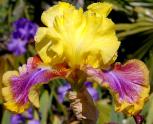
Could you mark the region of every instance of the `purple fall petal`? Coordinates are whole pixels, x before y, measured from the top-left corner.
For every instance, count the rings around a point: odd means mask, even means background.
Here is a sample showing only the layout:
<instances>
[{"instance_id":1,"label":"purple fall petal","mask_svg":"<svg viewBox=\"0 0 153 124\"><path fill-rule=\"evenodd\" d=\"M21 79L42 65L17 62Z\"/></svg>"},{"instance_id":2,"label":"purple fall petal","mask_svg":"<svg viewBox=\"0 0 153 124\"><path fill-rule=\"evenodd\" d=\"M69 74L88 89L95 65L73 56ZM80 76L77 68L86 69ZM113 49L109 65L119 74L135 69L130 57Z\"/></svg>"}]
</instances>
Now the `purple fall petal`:
<instances>
[{"instance_id":1,"label":"purple fall petal","mask_svg":"<svg viewBox=\"0 0 153 124\"><path fill-rule=\"evenodd\" d=\"M29 105L29 99L37 108L39 103L35 104L35 99L39 99L37 86L39 85L37 84L42 84L46 83L50 80L56 77L56 78L60 76L65 76L67 73L68 72L64 69L59 71L57 70L44 65L45 66L38 66L43 64L40 59L36 56L37 57L32 57L28 59L27 66L26 64L21 67L19 67L19 72L15 71L9 71L4 74L3 79L5 79L9 85L8 86L3 88L3 93L5 97L6 101L6 103L4 103L9 110L14 111L20 113L24 112L28 107ZM8 94L11 94L10 99L7 99ZM5 88L6 90L7 88L9 93L5 93ZM10 104L14 106L16 107L11 107L9 106ZM8 74L10 76L7 76ZM30 97L29 95L30 93ZM35 96L36 94L36 98ZM7 80L6 78L7 77Z\"/></svg>"},{"instance_id":2,"label":"purple fall petal","mask_svg":"<svg viewBox=\"0 0 153 124\"><path fill-rule=\"evenodd\" d=\"M138 113L143 108L144 104L144 103L147 99L149 95L150 86L149 85L149 73L147 68L144 63L138 60L129 60L123 65L119 64L121 63L116 63L113 69L107 70L101 70L89 68L88 67L87 72L89 76L93 77L94 80L99 81L99 84L100 82L102 86L104 86L110 90L114 98L115 104L115 110L121 112L122 112L128 115L134 115Z\"/></svg>"},{"instance_id":3,"label":"purple fall petal","mask_svg":"<svg viewBox=\"0 0 153 124\"><path fill-rule=\"evenodd\" d=\"M12 84L11 82L12 93L13 91L13 96L16 100L19 103L17 104L22 104L20 105L27 103L28 99L28 95L31 87L39 83L42 83L47 82L51 79L51 75L49 75L50 71L47 69L37 68L39 69L36 69L31 72L26 72L26 73L21 75L18 77L12 77L11 80Z\"/></svg>"}]
</instances>

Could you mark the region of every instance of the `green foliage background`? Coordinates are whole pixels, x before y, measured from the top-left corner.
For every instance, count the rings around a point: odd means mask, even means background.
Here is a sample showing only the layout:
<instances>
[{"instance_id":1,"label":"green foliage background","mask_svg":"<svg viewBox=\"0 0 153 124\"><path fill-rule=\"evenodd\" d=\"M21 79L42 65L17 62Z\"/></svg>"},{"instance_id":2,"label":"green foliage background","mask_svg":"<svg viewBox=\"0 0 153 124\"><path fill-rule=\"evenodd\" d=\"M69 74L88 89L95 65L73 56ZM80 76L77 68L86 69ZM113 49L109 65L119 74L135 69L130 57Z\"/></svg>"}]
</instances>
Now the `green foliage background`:
<instances>
[{"instance_id":1,"label":"green foliage background","mask_svg":"<svg viewBox=\"0 0 153 124\"><path fill-rule=\"evenodd\" d=\"M151 87L150 98L143 110L142 113L144 115L146 124L153 124L153 63L153 0L102 0L113 4L113 10L109 16L116 24L116 29L118 37L121 42L121 46L118 52L118 61L124 62L129 59L135 58L140 59L146 63L150 71L150 83ZM28 51L24 56L16 57L9 53L6 48L6 45L9 39L12 28L12 22L22 17L25 17L35 22L41 26L42 24L40 20L41 13L47 8L59 2L55 0L0 0L0 80L2 75L6 70L15 69L20 65L26 62L27 58L36 54L34 48L33 44L27 47ZM69 117L67 109L65 105L59 104L57 106L57 99L56 90L59 85L62 84L62 81L56 80L51 83L51 86L44 86L41 90L40 102L41 106L39 110L35 110L35 118L38 118L38 111L42 114L41 124L57 124L66 123L65 120ZM112 103L107 101L112 100L108 92L103 89L98 88L102 99L96 103L98 107L100 114L97 124L105 124L109 122L115 122L119 124L134 124L134 121L132 117L127 117L120 113L114 112L113 105ZM0 120L2 124L9 124L11 113L5 110L5 109L2 105L2 100L1 98L0 111ZM82 6L85 10L89 4L94 2L98 2L98 0L82 0L83 4L81 4L76 0L64 0L71 3L78 7ZM53 107L57 107L58 113L53 111ZM100 93L102 89L105 93Z\"/></svg>"}]
</instances>

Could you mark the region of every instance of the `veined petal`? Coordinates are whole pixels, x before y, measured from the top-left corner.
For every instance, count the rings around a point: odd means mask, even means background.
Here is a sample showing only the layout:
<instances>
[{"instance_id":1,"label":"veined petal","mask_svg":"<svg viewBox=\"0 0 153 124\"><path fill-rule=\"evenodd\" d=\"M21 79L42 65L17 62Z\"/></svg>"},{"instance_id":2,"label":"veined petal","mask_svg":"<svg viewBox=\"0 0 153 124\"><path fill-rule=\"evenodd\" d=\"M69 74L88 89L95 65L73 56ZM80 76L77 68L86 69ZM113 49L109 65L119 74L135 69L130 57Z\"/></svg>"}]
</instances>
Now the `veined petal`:
<instances>
[{"instance_id":1,"label":"veined petal","mask_svg":"<svg viewBox=\"0 0 153 124\"><path fill-rule=\"evenodd\" d=\"M110 90L112 95L113 95L115 104L115 110L119 112L122 112L128 115L135 115L141 111L143 107L145 102L148 98L150 89L149 82L149 72L147 68L144 63L138 60L129 60L123 65L119 64L121 63L116 63L113 70L109 70L105 71L89 69L88 72L89 75L95 75L95 78L102 81L102 86L104 86Z\"/></svg>"},{"instance_id":2,"label":"veined petal","mask_svg":"<svg viewBox=\"0 0 153 124\"><path fill-rule=\"evenodd\" d=\"M12 93L12 89L10 84L10 80L12 77L19 76L19 73L16 71L10 71L6 72L3 76L3 84L7 83L5 81L7 80L8 81L7 84L8 84L7 87L3 87L2 90L2 94L6 102L5 101L4 105L8 110L12 110L11 111L20 113L27 109L29 107L29 103L28 101L24 103L26 104L21 105L17 104L16 100L14 98Z\"/></svg>"},{"instance_id":3,"label":"veined petal","mask_svg":"<svg viewBox=\"0 0 153 124\"><path fill-rule=\"evenodd\" d=\"M56 16L62 16L65 12L69 11L73 11L71 10L75 9L74 6L70 5L69 3L63 2L59 2L58 4L54 6L49 8L48 10L44 11L41 17L42 22L47 26L50 27L54 26L53 25L54 20Z\"/></svg>"},{"instance_id":4,"label":"veined petal","mask_svg":"<svg viewBox=\"0 0 153 124\"><path fill-rule=\"evenodd\" d=\"M28 59L27 65L23 65L23 69L21 66L18 73L18 71L10 71L6 72L3 76L3 82L5 85L6 86L2 88L2 93L4 97L6 102L4 103L5 107L11 111L15 112L20 113L24 112L29 106L29 104L30 102L34 104L37 107L39 107L39 98L36 86L39 84L47 83L50 80L56 78L60 76L65 76L67 72L66 71L65 69L61 70L58 70L43 66L39 58L38 57L34 57Z\"/></svg>"}]
</instances>

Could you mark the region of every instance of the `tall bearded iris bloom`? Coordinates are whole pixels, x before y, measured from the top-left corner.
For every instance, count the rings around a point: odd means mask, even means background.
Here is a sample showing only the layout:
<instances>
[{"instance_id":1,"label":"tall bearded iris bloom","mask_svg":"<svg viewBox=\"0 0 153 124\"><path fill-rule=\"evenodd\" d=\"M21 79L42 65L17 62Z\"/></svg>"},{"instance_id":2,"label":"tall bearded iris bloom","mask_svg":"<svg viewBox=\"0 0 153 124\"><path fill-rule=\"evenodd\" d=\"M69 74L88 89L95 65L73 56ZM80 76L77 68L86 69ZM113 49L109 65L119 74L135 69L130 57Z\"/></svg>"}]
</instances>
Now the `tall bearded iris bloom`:
<instances>
[{"instance_id":1,"label":"tall bearded iris bloom","mask_svg":"<svg viewBox=\"0 0 153 124\"><path fill-rule=\"evenodd\" d=\"M56 78L63 78L67 80L71 85L73 89L78 90L89 79L96 82L105 87L109 89L111 93L114 98L115 107L116 111L124 113L128 115L135 115L140 112L143 106L149 95L149 91L148 70L144 63L138 60L130 60L124 64L113 64L117 57L117 51L119 47L120 43L117 38L115 31L115 26L113 22L109 19L107 17L112 8L111 4L105 3L96 3L89 5L87 11L83 12L82 8L78 9L71 5L64 2L60 2L54 6L43 12L41 19L46 27L40 27L37 32L35 37L36 45L36 49L38 53L39 57L33 57L28 60L27 65L23 65L23 67L20 67L18 72L16 71L10 71L5 73L3 77L3 82L5 86L3 89L3 95L6 101L4 104L9 110L17 112L22 112L28 108L30 102L39 108L38 89L37 89L40 84L46 83L50 80Z\"/></svg>"},{"instance_id":2,"label":"tall bearded iris bloom","mask_svg":"<svg viewBox=\"0 0 153 124\"><path fill-rule=\"evenodd\" d=\"M71 5L67 3L60 3L50 8L42 14L42 20L46 27L40 27L35 37L36 43L36 49L41 58L45 63L53 65L65 62L72 69L80 69L85 66L91 66L96 68L105 66L115 61L117 49L119 48L120 43L117 38L115 32L115 25L111 20L106 17L111 9L110 5L105 3L101 4L102 3L94 4L89 6L87 11L83 13L82 7L78 10ZM103 11L102 13L96 12L96 10L99 6Z\"/></svg>"}]
</instances>

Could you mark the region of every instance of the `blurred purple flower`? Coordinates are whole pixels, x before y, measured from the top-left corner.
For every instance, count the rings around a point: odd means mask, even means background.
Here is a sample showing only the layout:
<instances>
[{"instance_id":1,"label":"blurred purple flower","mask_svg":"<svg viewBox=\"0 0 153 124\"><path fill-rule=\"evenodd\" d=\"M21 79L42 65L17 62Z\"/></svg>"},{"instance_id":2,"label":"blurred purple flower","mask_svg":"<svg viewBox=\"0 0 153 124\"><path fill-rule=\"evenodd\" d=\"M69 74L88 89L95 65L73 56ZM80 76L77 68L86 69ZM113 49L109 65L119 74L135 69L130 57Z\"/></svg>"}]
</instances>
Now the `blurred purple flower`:
<instances>
[{"instance_id":1,"label":"blurred purple flower","mask_svg":"<svg viewBox=\"0 0 153 124\"><path fill-rule=\"evenodd\" d=\"M64 100L64 98L67 91L71 88L70 84L67 83L59 87L57 91L58 95L58 100L61 104Z\"/></svg>"},{"instance_id":2,"label":"blurred purple flower","mask_svg":"<svg viewBox=\"0 0 153 124\"><path fill-rule=\"evenodd\" d=\"M23 114L26 119L33 119L33 109L32 108L28 109L25 113L24 111L24 114Z\"/></svg>"},{"instance_id":3,"label":"blurred purple flower","mask_svg":"<svg viewBox=\"0 0 153 124\"><path fill-rule=\"evenodd\" d=\"M15 114L11 116L11 123L9 124L20 124L25 122L25 118L20 114Z\"/></svg>"},{"instance_id":4,"label":"blurred purple flower","mask_svg":"<svg viewBox=\"0 0 153 124\"><path fill-rule=\"evenodd\" d=\"M18 34L21 38L21 39L25 39L29 41L31 39L33 39L35 34L37 30L37 25L29 20L25 18L22 18L13 23L14 32L17 32Z\"/></svg>"},{"instance_id":5,"label":"blurred purple flower","mask_svg":"<svg viewBox=\"0 0 153 124\"><path fill-rule=\"evenodd\" d=\"M36 24L25 18L22 18L18 20L13 23L13 30L10 41L8 44L8 46L7 46L9 51L13 52L13 54L17 56L20 55L24 54L26 51L26 45L27 45L29 41L33 39L38 27Z\"/></svg>"},{"instance_id":6,"label":"blurred purple flower","mask_svg":"<svg viewBox=\"0 0 153 124\"><path fill-rule=\"evenodd\" d=\"M28 121L28 124L39 124L41 123L37 120L32 120Z\"/></svg>"},{"instance_id":7,"label":"blurred purple flower","mask_svg":"<svg viewBox=\"0 0 153 124\"><path fill-rule=\"evenodd\" d=\"M11 116L11 120L10 124L25 124L27 120L28 122L28 124L40 124L39 120L35 120L33 114L33 109L31 108L29 109L25 112L22 114L14 114Z\"/></svg>"},{"instance_id":8,"label":"blurred purple flower","mask_svg":"<svg viewBox=\"0 0 153 124\"><path fill-rule=\"evenodd\" d=\"M9 41L8 47L7 45L9 51L13 52L13 54L17 56L22 54L26 52L26 48L25 47L27 43L26 44L26 40L22 40L19 38L12 38L10 43Z\"/></svg>"},{"instance_id":9,"label":"blurred purple flower","mask_svg":"<svg viewBox=\"0 0 153 124\"><path fill-rule=\"evenodd\" d=\"M93 87L93 83L89 82L86 82L85 85L86 86L89 93L92 97L94 101L100 100L99 99L99 95L98 91L94 88Z\"/></svg>"},{"instance_id":10,"label":"blurred purple flower","mask_svg":"<svg viewBox=\"0 0 153 124\"><path fill-rule=\"evenodd\" d=\"M61 86L57 89L58 99L58 100L61 104L64 100L65 95L67 91L71 88L70 84L67 83ZM97 90L94 88L93 87L91 82L85 82L85 85L89 93L92 97L94 101L97 101L99 99L99 95Z\"/></svg>"}]
</instances>

